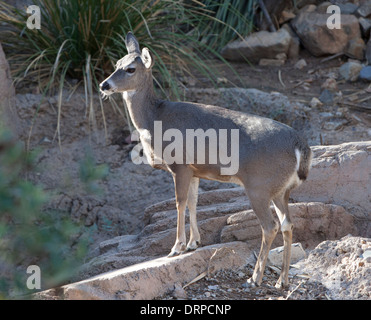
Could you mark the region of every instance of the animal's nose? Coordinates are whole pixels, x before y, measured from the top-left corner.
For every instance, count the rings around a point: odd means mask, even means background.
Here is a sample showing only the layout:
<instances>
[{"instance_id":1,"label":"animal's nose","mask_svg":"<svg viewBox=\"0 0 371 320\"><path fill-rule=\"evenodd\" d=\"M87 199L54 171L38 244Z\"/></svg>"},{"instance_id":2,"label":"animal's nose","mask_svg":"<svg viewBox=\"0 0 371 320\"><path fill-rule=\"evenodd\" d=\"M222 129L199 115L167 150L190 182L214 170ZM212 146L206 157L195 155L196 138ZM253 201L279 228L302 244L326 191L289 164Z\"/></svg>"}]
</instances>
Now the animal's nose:
<instances>
[{"instance_id":1,"label":"animal's nose","mask_svg":"<svg viewBox=\"0 0 371 320\"><path fill-rule=\"evenodd\" d=\"M110 87L109 83L106 81L100 84L100 88L102 91L106 91L110 89Z\"/></svg>"}]
</instances>

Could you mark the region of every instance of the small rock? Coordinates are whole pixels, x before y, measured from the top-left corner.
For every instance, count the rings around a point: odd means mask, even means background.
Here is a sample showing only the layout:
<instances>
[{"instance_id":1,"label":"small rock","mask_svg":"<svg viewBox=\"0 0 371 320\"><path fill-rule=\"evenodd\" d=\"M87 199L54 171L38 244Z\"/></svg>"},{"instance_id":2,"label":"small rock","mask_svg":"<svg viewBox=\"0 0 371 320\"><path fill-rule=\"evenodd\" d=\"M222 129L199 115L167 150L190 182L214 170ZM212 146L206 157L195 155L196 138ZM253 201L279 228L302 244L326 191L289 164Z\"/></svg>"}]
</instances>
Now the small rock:
<instances>
[{"instance_id":1,"label":"small rock","mask_svg":"<svg viewBox=\"0 0 371 320\"><path fill-rule=\"evenodd\" d=\"M210 290L218 290L219 288L219 286L217 285L209 285L208 288Z\"/></svg>"},{"instance_id":2,"label":"small rock","mask_svg":"<svg viewBox=\"0 0 371 320\"><path fill-rule=\"evenodd\" d=\"M339 69L339 72L342 78L346 79L345 80L353 82L357 80L360 72L362 68L362 66L360 63L356 62L346 62L348 63L344 63Z\"/></svg>"},{"instance_id":3,"label":"small rock","mask_svg":"<svg viewBox=\"0 0 371 320\"><path fill-rule=\"evenodd\" d=\"M238 277L242 278L246 277L246 274L244 272L240 271L238 274ZM370 132L371 134L371 129Z\"/></svg>"},{"instance_id":4,"label":"small rock","mask_svg":"<svg viewBox=\"0 0 371 320\"><path fill-rule=\"evenodd\" d=\"M318 98L314 97L313 97L309 104L310 107L312 108L316 108L322 106L323 104Z\"/></svg>"},{"instance_id":5,"label":"small rock","mask_svg":"<svg viewBox=\"0 0 371 320\"><path fill-rule=\"evenodd\" d=\"M48 144L52 142L51 140L46 137L44 137L37 143L40 144Z\"/></svg>"},{"instance_id":6,"label":"small rock","mask_svg":"<svg viewBox=\"0 0 371 320\"><path fill-rule=\"evenodd\" d=\"M307 66L307 64L305 60L306 59L301 59L298 61L297 62L294 67L295 67L295 68L300 70Z\"/></svg>"},{"instance_id":7,"label":"small rock","mask_svg":"<svg viewBox=\"0 0 371 320\"><path fill-rule=\"evenodd\" d=\"M275 59L280 60L287 60L287 56L286 53L280 53L276 55L275 58Z\"/></svg>"},{"instance_id":8,"label":"small rock","mask_svg":"<svg viewBox=\"0 0 371 320\"><path fill-rule=\"evenodd\" d=\"M323 89L319 98L320 101L325 104L331 104L333 103L334 95L332 92L327 89Z\"/></svg>"},{"instance_id":9,"label":"small rock","mask_svg":"<svg viewBox=\"0 0 371 320\"><path fill-rule=\"evenodd\" d=\"M217 79L217 83L220 84L227 84L228 83L228 79L224 77L218 77Z\"/></svg>"},{"instance_id":10,"label":"small rock","mask_svg":"<svg viewBox=\"0 0 371 320\"><path fill-rule=\"evenodd\" d=\"M282 24L290 20L291 20L297 16L292 12L290 11L283 10L281 14L281 16L279 20L279 24Z\"/></svg>"},{"instance_id":11,"label":"small rock","mask_svg":"<svg viewBox=\"0 0 371 320\"><path fill-rule=\"evenodd\" d=\"M361 27L361 30L364 36L364 37L368 38L369 34L370 34L371 26L371 19L367 19L362 17L359 18L359 23Z\"/></svg>"},{"instance_id":12,"label":"small rock","mask_svg":"<svg viewBox=\"0 0 371 320\"><path fill-rule=\"evenodd\" d=\"M331 118L335 115L333 113L329 112L323 112L319 113L320 116L325 119Z\"/></svg>"},{"instance_id":13,"label":"small rock","mask_svg":"<svg viewBox=\"0 0 371 320\"><path fill-rule=\"evenodd\" d=\"M271 59L260 59L259 64L261 66L281 66L285 64L285 60Z\"/></svg>"},{"instance_id":14,"label":"small rock","mask_svg":"<svg viewBox=\"0 0 371 320\"><path fill-rule=\"evenodd\" d=\"M321 89L327 89L331 91L337 91L338 89L336 80L332 78L327 78L329 79L326 79L324 83L321 85Z\"/></svg>"},{"instance_id":15,"label":"small rock","mask_svg":"<svg viewBox=\"0 0 371 320\"><path fill-rule=\"evenodd\" d=\"M369 16L371 13L371 3L368 1L365 2L365 3L360 6L357 10L357 12L360 16L365 17Z\"/></svg>"},{"instance_id":16,"label":"small rock","mask_svg":"<svg viewBox=\"0 0 371 320\"><path fill-rule=\"evenodd\" d=\"M359 74L359 78L360 80L369 81L371 82L371 66L366 66L362 68Z\"/></svg>"},{"instance_id":17,"label":"small rock","mask_svg":"<svg viewBox=\"0 0 371 320\"><path fill-rule=\"evenodd\" d=\"M339 3L337 4L339 7L341 11L341 14L354 14L356 11L358 7L356 4L349 2L345 3Z\"/></svg>"},{"instance_id":18,"label":"small rock","mask_svg":"<svg viewBox=\"0 0 371 320\"><path fill-rule=\"evenodd\" d=\"M363 60L364 58L366 46L362 38L357 38L359 39L353 39L349 41L346 47L344 52L348 57L359 60Z\"/></svg>"},{"instance_id":19,"label":"small rock","mask_svg":"<svg viewBox=\"0 0 371 320\"><path fill-rule=\"evenodd\" d=\"M187 293L186 292L182 287L181 285L177 284L176 283L174 291L172 292L172 296L177 299L181 300L186 299L188 299Z\"/></svg>"}]
</instances>

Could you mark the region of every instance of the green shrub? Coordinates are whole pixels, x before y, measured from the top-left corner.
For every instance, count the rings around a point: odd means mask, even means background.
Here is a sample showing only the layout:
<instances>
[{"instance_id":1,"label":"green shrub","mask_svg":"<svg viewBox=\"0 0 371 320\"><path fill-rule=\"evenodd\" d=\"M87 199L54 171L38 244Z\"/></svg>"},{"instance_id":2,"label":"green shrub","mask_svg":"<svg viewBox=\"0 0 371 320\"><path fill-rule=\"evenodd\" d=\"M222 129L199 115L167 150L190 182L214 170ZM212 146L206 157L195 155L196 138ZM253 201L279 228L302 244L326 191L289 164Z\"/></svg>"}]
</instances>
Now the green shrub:
<instances>
[{"instance_id":1,"label":"green shrub","mask_svg":"<svg viewBox=\"0 0 371 320\"><path fill-rule=\"evenodd\" d=\"M33 156L25 152L22 145L13 141L10 133L0 128L0 298L18 298L34 292L28 289L26 285L28 275L26 271L28 265L38 265L41 270L41 289L48 288L59 285L72 278L85 257L87 246L87 240L82 238L80 226L72 222L66 213L46 211L42 209L48 200L48 196L40 186L35 185L23 178L26 172L33 169Z\"/></svg>"}]
</instances>

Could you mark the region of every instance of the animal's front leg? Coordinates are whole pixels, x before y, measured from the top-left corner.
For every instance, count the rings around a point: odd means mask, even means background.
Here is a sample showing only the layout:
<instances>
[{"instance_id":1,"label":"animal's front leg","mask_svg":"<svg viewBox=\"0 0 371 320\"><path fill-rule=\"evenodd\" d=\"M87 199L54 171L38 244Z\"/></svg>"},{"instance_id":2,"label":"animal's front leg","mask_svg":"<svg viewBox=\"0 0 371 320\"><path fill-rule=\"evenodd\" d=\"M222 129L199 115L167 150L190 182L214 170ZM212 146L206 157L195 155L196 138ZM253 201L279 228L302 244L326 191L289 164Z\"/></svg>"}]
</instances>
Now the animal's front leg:
<instances>
[{"instance_id":1,"label":"animal's front leg","mask_svg":"<svg viewBox=\"0 0 371 320\"><path fill-rule=\"evenodd\" d=\"M197 225L196 210L197 204L198 190L199 182L199 178L197 178L193 177L191 180L188 195L187 205L189 210L190 220L190 237L189 242L188 242L186 251L191 251L195 250L201 245L201 241L200 236Z\"/></svg>"},{"instance_id":2,"label":"animal's front leg","mask_svg":"<svg viewBox=\"0 0 371 320\"><path fill-rule=\"evenodd\" d=\"M178 213L177 222L177 229L176 240L174 245L168 257L171 257L176 256L180 254L185 251L186 247L186 243L185 224L185 209L186 205L182 203L179 204L179 206L177 202L177 209Z\"/></svg>"},{"instance_id":3,"label":"animal's front leg","mask_svg":"<svg viewBox=\"0 0 371 320\"><path fill-rule=\"evenodd\" d=\"M173 176L174 180L176 201L177 211L177 229L176 240L174 245L169 255L167 256L172 257L178 255L182 253L186 250L186 245L185 222L185 212L187 203L187 199L190 182L193 174L191 170L185 166L177 166L173 172Z\"/></svg>"}]
</instances>

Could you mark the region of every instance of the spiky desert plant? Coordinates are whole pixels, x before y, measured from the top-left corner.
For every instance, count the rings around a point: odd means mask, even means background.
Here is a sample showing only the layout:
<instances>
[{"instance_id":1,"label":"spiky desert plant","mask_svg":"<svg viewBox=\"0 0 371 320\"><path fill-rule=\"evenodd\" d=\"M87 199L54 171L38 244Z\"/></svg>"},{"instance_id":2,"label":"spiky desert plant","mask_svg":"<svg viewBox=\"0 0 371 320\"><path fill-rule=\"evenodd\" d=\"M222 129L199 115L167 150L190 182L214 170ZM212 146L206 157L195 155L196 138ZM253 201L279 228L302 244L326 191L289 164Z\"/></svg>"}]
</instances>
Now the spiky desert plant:
<instances>
[{"instance_id":1,"label":"spiky desert plant","mask_svg":"<svg viewBox=\"0 0 371 320\"><path fill-rule=\"evenodd\" d=\"M60 135L60 125L62 97L67 78L76 79L84 85L87 114L93 124L95 117L93 97L97 92L99 82L111 73L117 60L126 54L124 38L128 31L133 31L141 44L149 48L156 58L155 80L162 91L179 98L180 94L177 76L191 73L191 66L213 81L217 78L215 72L209 71L213 68L204 60L212 55L217 55L216 51L204 43L200 42L199 26L205 23L210 12L199 5L199 1L161 0L34 0L41 12L41 29L30 30L26 27L27 13L0 1L0 20L2 24L1 40L6 51L16 83L28 80L37 81L41 90L45 94L51 90L58 90L58 123L56 132ZM101 101L101 110L104 120L104 109Z\"/></svg>"},{"instance_id":2,"label":"spiky desert plant","mask_svg":"<svg viewBox=\"0 0 371 320\"><path fill-rule=\"evenodd\" d=\"M203 35L208 45L218 50L225 46L230 41L239 37L241 38L249 34L254 29L254 17L258 3L258 0L247 0L243 1L237 0L202 0L202 6L208 13L208 14L202 24Z\"/></svg>"}]
</instances>

